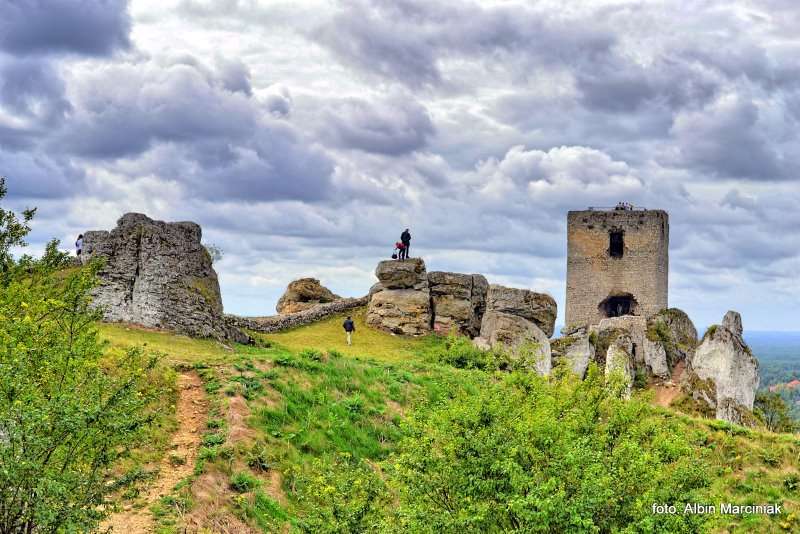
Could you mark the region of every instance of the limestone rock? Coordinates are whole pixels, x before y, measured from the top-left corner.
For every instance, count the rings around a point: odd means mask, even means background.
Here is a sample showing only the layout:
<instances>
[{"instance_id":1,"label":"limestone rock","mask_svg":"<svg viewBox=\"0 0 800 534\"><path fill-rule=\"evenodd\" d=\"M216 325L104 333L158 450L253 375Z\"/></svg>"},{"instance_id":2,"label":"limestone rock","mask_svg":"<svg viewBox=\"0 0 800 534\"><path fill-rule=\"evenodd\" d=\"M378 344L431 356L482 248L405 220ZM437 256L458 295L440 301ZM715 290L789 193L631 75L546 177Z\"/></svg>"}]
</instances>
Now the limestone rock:
<instances>
[{"instance_id":1,"label":"limestone rock","mask_svg":"<svg viewBox=\"0 0 800 534\"><path fill-rule=\"evenodd\" d=\"M428 274L428 284L431 295L434 331L445 333L453 331L473 337L479 334L481 320L485 309L486 295L488 288L488 283L482 275L434 271Z\"/></svg>"},{"instance_id":2,"label":"limestone rock","mask_svg":"<svg viewBox=\"0 0 800 534\"><path fill-rule=\"evenodd\" d=\"M658 338L650 338L648 332L648 323L642 316L625 316L602 319L598 325L591 327L590 331L595 332L597 337L597 356L606 355L608 348L616 338L623 334L630 338L631 346L629 350L635 370L646 373L647 375L663 379L670 377L670 369L665 348Z\"/></svg>"},{"instance_id":3,"label":"limestone rock","mask_svg":"<svg viewBox=\"0 0 800 534\"><path fill-rule=\"evenodd\" d=\"M623 389L623 396L630 399L635 373L634 358L632 353L633 345L632 339L627 333L623 333L615 338L608 348L605 360L605 373L607 377L614 373L620 373L624 382Z\"/></svg>"},{"instance_id":4,"label":"limestone rock","mask_svg":"<svg viewBox=\"0 0 800 534\"><path fill-rule=\"evenodd\" d=\"M585 331L553 340L550 343L553 365L563 362L580 378L584 377L589 364L595 357L595 348L590 342L588 334Z\"/></svg>"},{"instance_id":5,"label":"limestone rock","mask_svg":"<svg viewBox=\"0 0 800 534\"><path fill-rule=\"evenodd\" d=\"M727 312L722 325L711 326L696 351L684 386L695 399L703 401L715 412L716 418L735 423L744 424L748 423L759 382L759 363L743 339L741 318L737 312Z\"/></svg>"},{"instance_id":6,"label":"limestone rock","mask_svg":"<svg viewBox=\"0 0 800 534\"><path fill-rule=\"evenodd\" d=\"M697 345L697 332L692 322L686 313L676 308L669 308L662 311L648 319L647 330L647 338L651 341L661 343L666 353L668 366L671 371L681 360L690 363Z\"/></svg>"},{"instance_id":7,"label":"limestone rock","mask_svg":"<svg viewBox=\"0 0 800 534\"><path fill-rule=\"evenodd\" d=\"M149 327L169 329L197 337L208 337L246 343L251 341L249 336L228 324L224 318L217 274L213 269L210 255L201 243L201 227L193 222L168 223L153 220L143 214L129 213L119 219L116 228L110 231L89 231L84 233L84 262L98 257L106 261L99 275L100 282L93 292L93 305L102 309L106 321L129 322Z\"/></svg>"},{"instance_id":8,"label":"limestone rock","mask_svg":"<svg viewBox=\"0 0 800 534\"><path fill-rule=\"evenodd\" d=\"M730 310L726 313L724 317L722 322L722 326L726 328L736 335L741 336L743 332L743 329L741 316L738 312Z\"/></svg>"},{"instance_id":9,"label":"limestone rock","mask_svg":"<svg viewBox=\"0 0 800 534\"><path fill-rule=\"evenodd\" d=\"M662 379L668 379L671 375L670 367L668 363L667 353L664 345L658 341L652 341L645 336L643 344L646 370L649 375Z\"/></svg>"},{"instance_id":10,"label":"limestone rock","mask_svg":"<svg viewBox=\"0 0 800 534\"><path fill-rule=\"evenodd\" d=\"M431 326L431 319L430 296L428 290L420 291L412 289L385 289L372 295L368 308L366 322L369 326L393 333L404 335L422 335L430 332Z\"/></svg>"},{"instance_id":11,"label":"limestone rock","mask_svg":"<svg viewBox=\"0 0 800 534\"><path fill-rule=\"evenodd\" d=\"M511 288L493 284L488 288L486 310L505 313L524 318L534 323L549 337L553 334L557 310L557 305L554 299L548 295L524 289Z\"/></svg>"},{"instance_id":12,"label":"limestone rock","mask_svg":"<svg viewBox=\"0 0 800 534\"><path fill-rule=\"evenodd\" d=\"M428 283L426 269L424 261L420 258L414 258L406 260L388 260L380 262L377 267L375 273L381 284L384 289L413 289L422 290L427 289Z\"/></svg>"},{"instance_id":13,"label":"limestone rock","mask_svg":"<svg viewBox=\"0 0 800 534\"><path fill-rule=\"evenodd\" d=\"M550 346L547 335L533 322L525 318L507 313L495 311L487 311L484 315L482 321L480 335L492 348L501 346L508 349L516 367L533 369L540 375L549 375L552 365L552 360Z\"/></svg>"},{"instance_id":14,"label":"limestone rock","mask_svg":"<svg viewBox=\"0 0 800 534\"><path fill-rule=\"evenodd\" d=\"M291 282L284 293L277 302L276 310L280 314L296 313L313 307L319 304L332 302L341 298L333 293L327 288L321 285L319 280L312 278L301 278Z\"/></svg>"},{"instance_id":15,"label":"limestone rock","mask_svg":"<svg viewBox=\"0 0 800 534\"><path fill-rule=\"evenodd\" d=\"M384 288L380 282L377 282L371 286L368 293L368 297L371 298L374 294L383 290Z\"/></svg>"}]
</instances>

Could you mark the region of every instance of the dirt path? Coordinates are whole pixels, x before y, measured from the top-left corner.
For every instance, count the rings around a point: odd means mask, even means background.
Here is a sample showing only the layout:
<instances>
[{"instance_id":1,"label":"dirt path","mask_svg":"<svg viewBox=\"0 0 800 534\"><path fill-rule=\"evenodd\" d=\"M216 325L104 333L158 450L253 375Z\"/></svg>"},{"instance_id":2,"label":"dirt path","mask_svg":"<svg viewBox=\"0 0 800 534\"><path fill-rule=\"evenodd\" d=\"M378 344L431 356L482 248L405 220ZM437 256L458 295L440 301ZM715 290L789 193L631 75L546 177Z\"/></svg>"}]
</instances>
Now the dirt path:
<instances>
[{"instance_id":1,"label":"dirt path","mask_svg":"<svg viewBox=\"0 0 800 534\"><path fill-rule=\"evenodd\" d=\"M686 367L685 361L680 361L675 367L672 372L671 379L663 383L655 385L654 389L655 391L655 404L664 407L668 407L672 402L679 395L681 390L680 385L680 381Z\"/></svg>"},{"instance_id":2,"label":"dirt path","mask_svg":"<svg viewBox=\"0 0 800 534\"><path fill-rule=\"evenodd\" d=\"M163 496L168 495L181 480L192 474L201 440L202 431L207 418L208 408L201 379L194 373L183 373L178 376L178 389L179 395L176 410L178 428L173 436L170 447L158 466L158 477L147 488L143 500L145 506L136 509L129 505L122 511L113 515L102 524L101 529L112 528L114 533L136 534L154 532L153 516L148 508ZM171 457L177 457L186 460L180 465L173 465Z\"/></svg>"}]
</instances>

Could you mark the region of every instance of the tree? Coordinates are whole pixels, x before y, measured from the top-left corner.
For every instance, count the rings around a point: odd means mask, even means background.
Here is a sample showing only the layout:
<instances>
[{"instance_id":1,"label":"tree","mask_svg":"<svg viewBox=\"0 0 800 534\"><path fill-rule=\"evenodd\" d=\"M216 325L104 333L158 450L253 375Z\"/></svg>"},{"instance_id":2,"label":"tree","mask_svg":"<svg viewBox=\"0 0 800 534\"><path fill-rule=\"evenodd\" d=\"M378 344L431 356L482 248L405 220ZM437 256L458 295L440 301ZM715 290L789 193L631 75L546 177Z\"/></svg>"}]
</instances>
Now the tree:
<instances>
[{"instance_id":1,"label":"tree","mask_svg":"<svg viewBox=\"0 0 800 534\"><path fill-rule=\"evenodd\" d=\"M103 515L99 508L111 486L106 480L108 468L124 450L137 442L152 419L157 392L148 386L156 365L156 359L134 349L118 357L107 356L95 325L100 315L90 307L90 292L96 281L97 263L80 268L69 267L67 255L58 251L56 240L49 243L41 259L25 255L15 260L11 253L11 246L22 246L35 210L24 211L22 219L0 207L0 259L3 271L0 289L0 531L6 534L67 531L87 531L94 528ZM0 179L0 201L6 193L5 184Z\"/></svg>"},{"instance_id":2,"label":"tree","mask_svg":"<svg viewBox=\"0 0 800 534\"><path fill-rule=\"evenodd\" d=\"M779 394L774 392L764 391L757 393L754 405L754 413L764 424L768 430L775 432L791 432L795 430L796 426L789 413L789 409L784 400Z\"/></svg>"}]
</instances>

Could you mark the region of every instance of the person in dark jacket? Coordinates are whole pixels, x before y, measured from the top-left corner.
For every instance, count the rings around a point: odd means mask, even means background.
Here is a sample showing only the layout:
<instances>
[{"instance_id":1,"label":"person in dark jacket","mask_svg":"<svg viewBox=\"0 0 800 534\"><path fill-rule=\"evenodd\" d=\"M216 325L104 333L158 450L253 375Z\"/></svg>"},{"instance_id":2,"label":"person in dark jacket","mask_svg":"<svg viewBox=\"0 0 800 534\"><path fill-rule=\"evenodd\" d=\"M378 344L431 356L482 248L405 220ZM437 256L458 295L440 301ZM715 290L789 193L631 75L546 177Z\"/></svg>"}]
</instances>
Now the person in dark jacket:
<instances>
[{"instance_id":1,"label":"person in dark jacket","mask_svg":"<svg viewBox=\"0 0 800 534\"><path fill-rule=\"evenodd\" d=\"M403 243L404 247L403 251L401 251L401 259L405 259L409 258L410 243L411 239L411 235L407 227L401 234L401 242Z\"/></svg>"},{"instance_id":2,"label":"person in dark jacket","mask_svg":"<svg viewBox=\"0 0 800 534\"><path fill-rule=\"evenodd\" d=\"M350 345L352 344L352 335L355 331L355 325L351 317L349 315L343 323L343 327L346 333L347 344Z\"/></svg>"}]
</instances>

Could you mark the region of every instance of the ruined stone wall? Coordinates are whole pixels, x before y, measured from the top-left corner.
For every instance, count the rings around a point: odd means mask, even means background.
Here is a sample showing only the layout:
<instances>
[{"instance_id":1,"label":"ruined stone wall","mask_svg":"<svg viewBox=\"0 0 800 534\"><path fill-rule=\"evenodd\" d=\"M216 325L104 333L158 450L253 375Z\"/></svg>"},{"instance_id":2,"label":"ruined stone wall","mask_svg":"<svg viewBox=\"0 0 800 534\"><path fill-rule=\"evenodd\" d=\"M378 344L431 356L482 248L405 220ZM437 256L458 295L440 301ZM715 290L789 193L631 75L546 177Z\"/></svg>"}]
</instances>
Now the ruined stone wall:
<instances>
[{"instance_id":1,"label":"ruined stone wall","mask_svg":"<svg viewBox=\"0 0 800 534\"><path fill-rule=\"evenodd\" d=\"M638 304L632 314L647 317L667 307L669 227L667 212L659 210L587 210L583 211L570 211L568 215L568 249L566 305L566 326L598 324L606 315L598 307L608 296L632 294ZM609 250L611 230L620 230L624 232L624 252L621 258L611 257Z\"/></svg>"},{"instance_id":2,"label":"ruined stone wall","mask_svg":"<svg viewBox=\"0 0 800 534\"><path fill-rule=\"evenodd\" d=\"M225 316L226 322L233 327L265 333L273 333L310 324L353 309L366 306L369 300L369 295L358 298L344 298L333 302L319 304L309 309L293 313L261 317L243 317L229 314Z\"/></svg>"}]
</instances>

